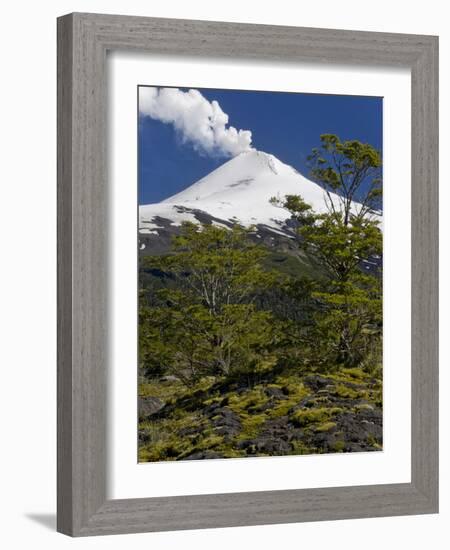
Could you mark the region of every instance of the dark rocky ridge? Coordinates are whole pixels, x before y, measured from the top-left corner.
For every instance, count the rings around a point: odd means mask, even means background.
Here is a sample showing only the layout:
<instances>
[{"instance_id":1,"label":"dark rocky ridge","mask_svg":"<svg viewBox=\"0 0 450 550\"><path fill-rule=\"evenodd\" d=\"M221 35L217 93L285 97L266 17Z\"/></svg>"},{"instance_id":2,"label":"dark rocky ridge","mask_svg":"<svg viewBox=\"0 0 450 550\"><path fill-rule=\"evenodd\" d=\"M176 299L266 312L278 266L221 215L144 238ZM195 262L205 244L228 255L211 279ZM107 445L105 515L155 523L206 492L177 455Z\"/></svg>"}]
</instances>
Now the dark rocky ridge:
<instances>
[{"instance_id":1,"label":"dark rocky ridge","mask_svg":"<svg viewBox=\"0 0 450 550\"><path fill-rule=\"evenodd\" d=\"M383 433L382 429L381 382L353 368L353 371L326 376L311 374L301 377L300 383L293 387L288 379L280 378L262 383L252 388L244 387L224 386L210 379L210 387L187 393L180 383L173 381L157 383L145 387L142 391L160 395L141 397L139 438L141 445L141 460L181 460L257 456L270 456L346 452L368 452L382 449Z\"/></svg>"}]
</instances>

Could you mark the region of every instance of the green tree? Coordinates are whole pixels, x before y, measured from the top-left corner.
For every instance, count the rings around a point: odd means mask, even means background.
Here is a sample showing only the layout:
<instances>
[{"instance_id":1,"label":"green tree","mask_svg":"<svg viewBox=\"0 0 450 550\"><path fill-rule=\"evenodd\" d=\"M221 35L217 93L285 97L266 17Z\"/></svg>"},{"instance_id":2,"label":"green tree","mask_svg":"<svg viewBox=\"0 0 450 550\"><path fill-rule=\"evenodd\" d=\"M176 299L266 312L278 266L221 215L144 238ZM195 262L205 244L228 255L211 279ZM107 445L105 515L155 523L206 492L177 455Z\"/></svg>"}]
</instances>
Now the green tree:
<instances>
[{"instance_id":1,"label":"green tree","mask_svg":"<svg viewBox=\"0 0 450 550\"><path fill-rule=\"evenodd\" d=\"M172 254L161 257L146 258L146 266L162 271L176 281L175 288L167 288L158 292L159 304L151 307L145 305L141 306L141 360L148 371L155 372L161 365L187 383L193 382L206 374L230 376L240 374L247 375L260 373L274 366L275 359L271 350L277 338L275 324L270 313L258 310L255 305L257 294L275 282L275 275L263 269L261 263L266 254L264 249L254 244L249 238L249 231L237 225L230 229L210 225L200 226L186 222L182 227L181 234L173 239Z\"/></svg>"},{"instance_id":2,"label":"green tree","mask_svg":"<svg viewBox=\"0 0 450 550\"><path fill-rule=\"evenodd\" d=\"M382 196L381 181L382 162L380 153L372 146L356 140L341 141L338 136L331 134L321 134L321 145L313 149L308 159L311 170L311 177L324 188L326 194L328 208L331 213L342 215L344 225L349 224L351 216L364 218L369 214L379 210Z\"/></svg>"},{"instance_id":3,"label":"green tree","mask_svg":"<svg viewBox=\"0 0 450 550\"><path fill-rule=\"evenodd\" d=\"M373 258L382 255L382 238L378 217L374 216L375 206L381 199L380 175L381 159L376 150L369 145L354 141L341 142L336 135L321 135L322 147L314 149L309 159L313 166L312 175L323 187L327 199L328 211L319 215L299 195L289 195L280 200L273 198L271 202L287 209L298 224L299 244L317 257L328 276L324 279L317 279L311 292L311 299L315 301L315 308L306 338L317 362L326 369L341 365L352 366L363 364L374 349L380 349L375 343L381 339L382 309L380 276L363 272L363 268L371 265ZM354 202L356 196L362 199L361 203Z\"/></svg>"},{"instance_id":4,"label":"green tree","mask_svg":"<svg viewBox=\"0 0 450 550\"><path fill-rule=\"evenodd\" d=\"M148 306L141 303L139 326L140 330L139 339L140 364L145 374L151 378L168 373L176 376L188 385L193 384L206 374L210 374L211 344L209 336L211 329L211 319L204 307L200 304L189 303L183 295L172 289L169 296L165 291L159 291L160 298L165 298L166 302L157 306Z\"/></svg>"},{"instance_id":5,"label":"green tree","mask_svg":"<svg viewBox=\"0 0 450 550\"><path fill-rule=\"evenodd\" d=\"M359 272L362 262L368 260L372 257L382 255L382 237L378 220L367 215L350 216L351 223L346 223L345 214L341 211L335 211L323 214L317 214L313 211L311 206L306 204L300 196L288 195L282 201L276 200L281 206L289 211L298 224L298 231L301 247L314 253L320 260L331 278L335 278L343 282L347 281L352 273Z\"/></svg>"},{"instance_id":6,"label":"green tree","mask_svg":"<svg viewBox=\"0 0 450 550\"><path fill-rule=\"evenodd\" d=\"M314 316L315 323L310 334L311 349L319 364L326 371L340 366L353 367L362 365L372 371L382 359L374 351L381 351L380 343L382 324L381 279L361 273L353 273L345 282L331 281L326 285L322 285L313 293L313 297L317 299L321 307Z\"/></svg>"},{"instance_id":7,"label":"green tree","mask_svg":"<svg viewBox=\"0 0 450 550\"><path fill-rule=\"evenodd\" d=\"M264 270L261 263L267 254L266 250L254 244L249 238L250 230L237 225L230 229L210 225L200 226L189 222L183 224L182 233L173 239L172 254L153 261L153 265L164 271L168 272L177 279L178 283L194 300L202 302L212 315L219 313L224 305L237 304L254 300L256 293L274 283L274 275Z\"/></svg>"}]
</instances>

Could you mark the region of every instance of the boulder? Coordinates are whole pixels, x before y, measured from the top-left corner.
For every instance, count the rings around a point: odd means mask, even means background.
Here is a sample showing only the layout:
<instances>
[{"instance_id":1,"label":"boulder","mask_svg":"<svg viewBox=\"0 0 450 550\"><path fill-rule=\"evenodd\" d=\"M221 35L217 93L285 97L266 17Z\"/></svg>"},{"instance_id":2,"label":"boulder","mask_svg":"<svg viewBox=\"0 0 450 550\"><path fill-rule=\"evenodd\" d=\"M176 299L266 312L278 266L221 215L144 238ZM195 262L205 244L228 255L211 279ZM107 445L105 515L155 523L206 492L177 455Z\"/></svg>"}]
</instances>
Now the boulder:
<instances>
[{"instance_id":1,"label":"boulder","mask_svg":"<svg viewBox=\"0 0 450 550\"><path fill-rule=\"evenodd\" d=\"M139 400L139 419L146 419L155 415L159 413L165 406L165 402L160 399L156 397L140 397Z\"/></svg>"},{"instance_id":2,"label":"boulder","mask_svg":"<svg viewBox=\"0 0 450 550\"><path fill-rule=\"evenodd\" d=\"M248 455L268 454L269 455L282 455L286 454L291 450L291 446L285 441L280 439L261 437L245 440L237 442L237 448L241 450L245 450Z\"/></svg>"},{"instance_id":3,"label":"boulder","mask_svg":"<svg viewBox=\"0 0 450 550\"><path fill-rule=\"evenodd\" d=\"M281 388L273 387L269 387L264 390L264 391L267 396L271 398L273 398L277 400L286 399L286 395L285 394Z\"/></svg>"},{"instance_id":4,"label":"boulder","mask_svg":"<svg viewBox=\"0 0 450 550\"><path fill-rule=\"evenodd\" d=\"M227 406L223 407L218 406L210 410L211 422L214 427L217 434L230 438L240 433L242 425L238 415Z\"/></svg>"},{"instance_id":5,"label":"boulder","mask_svg":"<svg viewBox=\"0 0 450 550\"><path fill-rule=\"evenodd\" d=\"M324 389L328 387L329 388L334 385L334 381L331 379L323 377L319 375L312 375L305 377L304 382L314 393L318 393L319 391Z\"/></svg>"},{"instance_id":6,"label":"boulder","mask_svg":"<svg viewBox=\"0 0 450 550\"><path fill-rule=\"evenodd\" d=\"M177 376L173 375L165 375L160 378L161 383L162 382L177 382L180 380Z\"/></svg>"},{"instance_id":7,"label":"boulder","mask_svg":"<svg viewBox=\"0 0 450 550\"><path fill-rule=\"evenodd\" d=\"M182 460L197 460L208 459L223 458L225 457L221 454L214 451L208 450L204 450L206 451L199 451L195 452L190 455L183 458Z\"/></svg>"}]
</instances>

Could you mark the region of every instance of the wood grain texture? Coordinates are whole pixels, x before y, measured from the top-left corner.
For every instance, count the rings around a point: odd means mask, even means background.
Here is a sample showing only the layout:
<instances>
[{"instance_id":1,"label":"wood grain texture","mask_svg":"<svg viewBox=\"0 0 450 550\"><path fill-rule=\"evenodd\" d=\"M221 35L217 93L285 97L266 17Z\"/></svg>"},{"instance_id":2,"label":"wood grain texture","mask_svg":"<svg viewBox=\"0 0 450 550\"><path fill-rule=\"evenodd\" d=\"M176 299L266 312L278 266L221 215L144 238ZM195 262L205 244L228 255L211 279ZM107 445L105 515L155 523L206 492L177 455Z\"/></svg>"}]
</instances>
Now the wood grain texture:
<instances>
[{"instance_id":1,"label":"wood grain texture","mask_svg":"<svg viewBox=\"0 0 450 550\"><path fill-rule=\"evenodd\" d=\"M437 37L335 30L88 14L71 14L58 19L58 506L58 531L75 536L251 525L395 515L432 513L438 510L438 360L437 356L438 314L438 209L438 58ZM410 67L412 72L412 477L411 483L401 484L120 500L107 501L107 458L106 454L108 345L108 212L109 196L106 169L106 52L119 49L129 49L156 54L224 57L285 62L316 62Z\"/></svg>"},{"instance_id":2,"label":"wood grain texture","mask_svg":"<svg viewBox=\"0 0 450 550\"><path fill-rule=\"evenodd\" d=\"M411 310L412 370L412 478L416 488L426 495L438 506L438 306L438 150L438 43L435 39L422 53L412 67L412 185L412 306Z\"/></svg>"},{"instance_id":3,"label":"wood grain texture","mask_svg":"<svg viewBox=\"0 0 450 550\"><path fill-rule=\"evenodd\" d=\"M59 414L58 430L60 455L58 462L58 476L68 489L67 492L59 486L58 507L58 529L70 533L77 533L106 500L106 414L107 334L107 263L108 245L107 232L108 192L106 175L105 114L106 99L105 56L104 48L77 16L59 19L58 32L60 51L58 64L61 76L59 80L59 190L59 246L58 250L60 327L58 344L59 358L58 410Z\"/></svg>"},{"instance_id":4,"label":"wood grain texture","mask_svg":"<svg viewBox=\"0 0 450 550\"><path fill-rule=\"evenodd\" d=\"M57 190L58 218L57 223L57 271L58 285L57 308L57 360L58 364L57 377L58 402L57 407L58 440L57 451L57 529L63 532L70 532L72 520L73 485L72 474L72 444L71 440L72 424L72 386L71 382L72 370L72 294L71 290L72 270L72 233L71 229L72 209L71 177L72 163L72 103L71 99L72 81L72 63L70 53L72 49L72 20L68 17L58 20L58 57L57 62L58 106L57 143L58 141L57 174L58 181Z\"/></svg>"}]
</instances>

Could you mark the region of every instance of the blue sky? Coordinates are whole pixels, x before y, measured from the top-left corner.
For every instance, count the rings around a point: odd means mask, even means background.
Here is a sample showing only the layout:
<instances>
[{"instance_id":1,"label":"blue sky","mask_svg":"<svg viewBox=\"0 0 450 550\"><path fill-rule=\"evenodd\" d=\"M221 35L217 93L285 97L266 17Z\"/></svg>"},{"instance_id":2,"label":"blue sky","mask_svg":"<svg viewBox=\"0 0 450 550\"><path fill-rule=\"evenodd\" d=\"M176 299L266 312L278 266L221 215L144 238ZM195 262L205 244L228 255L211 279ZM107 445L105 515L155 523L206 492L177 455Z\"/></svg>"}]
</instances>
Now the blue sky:
<instances>
[{"instance_id":1,"label":"blue sky","mask_svg":"<svg viewBox=\"0 0 450 550\"><path fill-rule=\"evenodd\" d=\"M382 98L372 97L250 91L222 90L197 88L208 101L216 100L223 111L229 115L229 124L238 129L252 130L252 147L274 155L306 176L309 171L306 159L312 148L319 145L321 133L335 133L342 139L356 139L382 149ZM231 158L217 153L213 155L197 151L191 142L184 142L172 124L139 114L138 151L139 204L158 202L184 189Z\"/></svg>"}]
</instances>

